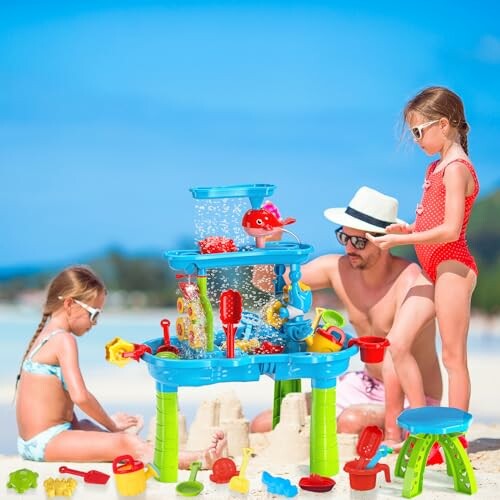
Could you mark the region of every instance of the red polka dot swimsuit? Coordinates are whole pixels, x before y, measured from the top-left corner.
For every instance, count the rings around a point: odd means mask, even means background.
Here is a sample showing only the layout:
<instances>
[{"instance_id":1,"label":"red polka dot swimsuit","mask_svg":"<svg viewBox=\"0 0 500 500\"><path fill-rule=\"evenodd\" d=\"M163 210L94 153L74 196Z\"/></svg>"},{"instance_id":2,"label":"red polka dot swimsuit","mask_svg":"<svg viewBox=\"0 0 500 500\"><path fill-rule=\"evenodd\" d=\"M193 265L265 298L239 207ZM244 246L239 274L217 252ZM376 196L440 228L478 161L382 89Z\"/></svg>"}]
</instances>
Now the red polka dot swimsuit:
<instances>
[{"instance_id":1,"label":"red polka dot swimsuit","mask_svg":"<svg viewBox=\"0 0 500 500\"><path fill-rule=\"evenodd\" d=\"M439 160L432 163L427 170L423 188L423 194L421 202L416 208L415 232L421 232L435 227L443 223L445 212L445 198L446 190L442 180L445 170L449 164L457 161L463 163L469 170L474 180L474 192L465 198L464 217L459 238L453 242L433 244L415 244L415 250L421 266L430 279L435 283L437 274L437 268L442 261L453 260L461 262L474 271L477 275L478 271L476 263L468 248L465 236L472 207L479 191L479 184L473 165L462 159L455 159L438 172L434 173Z\"/></svg>"}]
</instances>

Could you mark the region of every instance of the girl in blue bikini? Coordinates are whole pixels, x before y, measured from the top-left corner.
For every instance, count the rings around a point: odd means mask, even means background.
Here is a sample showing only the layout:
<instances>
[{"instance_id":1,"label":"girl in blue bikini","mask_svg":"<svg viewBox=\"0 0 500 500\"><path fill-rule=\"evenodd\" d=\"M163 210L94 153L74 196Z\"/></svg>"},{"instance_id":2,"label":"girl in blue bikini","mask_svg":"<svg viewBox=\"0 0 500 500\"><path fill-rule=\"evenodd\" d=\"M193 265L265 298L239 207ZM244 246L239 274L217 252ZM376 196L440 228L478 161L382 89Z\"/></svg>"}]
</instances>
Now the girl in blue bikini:
<instances>
[{"instance_id":1,"label":"girl in blue bikini","mask_svg":"<svg viewBox=\"0 0 500 500\"><path fill-rule=\"evenodd\" d=\"M144 461L152 460L152 445L143 441L135 434L124 432L128 428L138 425L138 418L121 413L111 418L87 388L80 370L78 358L77 339L85 334L95 325L104 305L107 292L103 283L87 266L72 266L59 273L49 285L41 321L23 357L17 385L16 414L18 429L18 451L24 459L39 461L90 462L109 461L120 455L129 454ZM214 435L212 447L201 452L180 453L179 467L188 467L192 460L202 460L207 467L220 456L225 445L224 433L219 432ZM93 420L77 420L74 411L75 405Z\"/></svg>"}]
</instances>

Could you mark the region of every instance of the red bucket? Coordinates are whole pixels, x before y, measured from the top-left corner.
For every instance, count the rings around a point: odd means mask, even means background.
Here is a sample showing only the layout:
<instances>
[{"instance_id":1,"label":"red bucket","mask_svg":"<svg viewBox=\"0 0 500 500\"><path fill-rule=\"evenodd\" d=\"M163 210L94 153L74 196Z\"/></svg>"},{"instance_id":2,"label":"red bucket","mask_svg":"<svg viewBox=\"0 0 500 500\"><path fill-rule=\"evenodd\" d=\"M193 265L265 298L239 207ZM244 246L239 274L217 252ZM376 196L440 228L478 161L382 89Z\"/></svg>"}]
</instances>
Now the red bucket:
<instances>
[{"instance_id":1,"label":"red bucket","mask_svg":"<svg viewBox=\"0 0 500 500\"><path fill-rule=\"evenodd\" d=\"M348 343L348 347L354 345L358 345L360 350L360 356L362 362L369 363L378 363L383 361L385 350L390 344L388 338L373 336L362 336L362 337L351 339Z\"/></svg>"},{"instance_id":2,"label":"red bucket","mask_svg":"<svg viewBox=\"0 0 500 500\"><path fill-rule=\"evenodd\" d=\"M352 490L365 491L373 489L376 487L376 477L379 471L384 471L385 478L386 482L391 482L389 465L377 463L372 469L359 469L357 464L358 460L356 459L345 463L343 470L349 474L350 486Z\"/></svg>"}]
</instances>

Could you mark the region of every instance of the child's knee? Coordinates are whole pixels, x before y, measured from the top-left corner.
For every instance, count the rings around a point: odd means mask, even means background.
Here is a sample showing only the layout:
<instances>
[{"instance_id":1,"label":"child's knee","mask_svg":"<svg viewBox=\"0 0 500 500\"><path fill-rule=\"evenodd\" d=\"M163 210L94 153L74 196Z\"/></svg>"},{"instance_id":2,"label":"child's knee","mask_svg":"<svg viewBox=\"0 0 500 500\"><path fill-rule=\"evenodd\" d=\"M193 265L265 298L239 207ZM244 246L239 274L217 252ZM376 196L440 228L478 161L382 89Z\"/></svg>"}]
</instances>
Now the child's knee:
<instances>
[{"instance_id":1,"label":"child's knee","mask_svg":"<svg viewBox=\"0 0 500 500\"><path fill-rule=\"evenodd\" d=\"M359 412L353 409L347 408L341 413L337 419L337 431L340 433L351 433L356 434L360 432L364 425L362 417Z\"/></svg>"},{"instance_id":2,"label":"child's knee","mask_svg":"<svg viewBox=\"0 0 500 500\"><path fill-rule=\"evenodd\" d=\"M389 349L392 359L396 362L400 359L407 355L410 351L410 346L408 346L404 339L398 339L390 339Z\"/></svg>"},{"instance_id":3,"label":"child's knee","mask_svg":"<svg viewBox=\"0 0 500 500\"><path fill-rule=\"evenodd\" d=\"M442 354L442 358L443 364L447 370L462 369L467 367L467 360L465 351L454 350L450 349L443 349Z\"/></svg>"}]
</instances>

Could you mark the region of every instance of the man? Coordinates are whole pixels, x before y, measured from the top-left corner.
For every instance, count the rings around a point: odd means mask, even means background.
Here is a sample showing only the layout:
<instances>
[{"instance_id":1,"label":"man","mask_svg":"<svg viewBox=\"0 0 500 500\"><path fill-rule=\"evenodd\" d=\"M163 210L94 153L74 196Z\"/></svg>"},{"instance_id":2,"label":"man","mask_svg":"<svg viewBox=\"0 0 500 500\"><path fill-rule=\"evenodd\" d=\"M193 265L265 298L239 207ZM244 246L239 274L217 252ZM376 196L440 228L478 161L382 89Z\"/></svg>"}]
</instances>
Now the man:
<instances>
[{"instance_id":1,"label":"man","mask_svg":"<svg viewBox=\"0 0 500 500\"><path fill-rule=\"evenodd\" d=\"M382 235L389 224L401 222L397 217L398 200L366 187L361 187L346 208L331 208L324 211L325 218L341 226L335 231L339 243L346 247L345 255L332 254L321 256L302 266L302 281L314 290L331 288L343 304L349 321L358 336L387 336L401 305L406 299L412 284L419 274L419 266L379 248L365 238L367 232ZM359 433L366 425L384 426L386 443L395 445L401 441L401 435L395 419L403 409L404 396L392 365L391 356L387 354L382 363L366 364L362 371L345 373L337 382L337 427L339 432ZM436 351L435 324L434 320L423 328L414 343L412 350L422 375L428 405L439 405L442 395L442 380ZM253 432L271 430L271 412L268 411L256 417L251 426ZM263 276L256 275L253 282L257 284Z\"/></svg>"}]
</instances>

